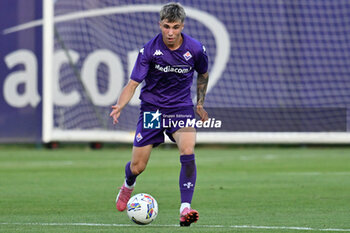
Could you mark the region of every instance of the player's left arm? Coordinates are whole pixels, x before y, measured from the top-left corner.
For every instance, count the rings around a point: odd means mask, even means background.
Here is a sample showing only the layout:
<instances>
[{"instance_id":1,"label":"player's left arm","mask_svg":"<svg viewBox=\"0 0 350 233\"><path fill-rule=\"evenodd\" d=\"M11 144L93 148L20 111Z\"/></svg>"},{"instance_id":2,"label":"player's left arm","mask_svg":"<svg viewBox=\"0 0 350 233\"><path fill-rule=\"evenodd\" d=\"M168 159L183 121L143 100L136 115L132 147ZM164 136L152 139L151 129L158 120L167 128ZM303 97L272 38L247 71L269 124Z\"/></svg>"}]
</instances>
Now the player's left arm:
<instances>
[{"instance_id":1,"label":"player's left arm","mask_svg":"<svg viewBox=\"0 0 350 233\"><path fill-rule=\"evenodd\" d=\"M203 122L207 120L208 120L208 114L203 107L207 89L209 77L209 73L207 72L203 74L198 74L197 81L197 101L196 112L200 117Z\"/></svg>"}]
</instances>

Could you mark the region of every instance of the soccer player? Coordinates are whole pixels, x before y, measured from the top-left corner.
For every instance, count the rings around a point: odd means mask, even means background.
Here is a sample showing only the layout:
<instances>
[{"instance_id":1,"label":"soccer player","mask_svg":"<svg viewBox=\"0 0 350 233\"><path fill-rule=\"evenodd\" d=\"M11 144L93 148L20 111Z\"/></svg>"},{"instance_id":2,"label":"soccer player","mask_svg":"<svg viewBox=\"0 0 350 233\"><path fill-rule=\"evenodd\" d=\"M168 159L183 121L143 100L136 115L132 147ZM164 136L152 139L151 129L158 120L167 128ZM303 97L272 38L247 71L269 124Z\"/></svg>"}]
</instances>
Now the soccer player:
<instances>
[{"instance_id":1,"label":"soccer player","mask_svg":"<svg viewBox=\"0 0 350 233\"><path fill-rule=\"evenodd\" d=\"M178 3L168 3L161 8L159 26L162 31L146 44L140 51L128 84L124 87L116 105L112 106L111 116L115 125L117 122L122 110L130 100L139 84L144 81L140 96L141 102L140 114L135 135L131 160L125 165L125 180L118 194L116 201L116 208L120 211L124 211L135 185L136 177L145 170L151 153L152 148L164 142L164 131L170 139L176 143L179 149L181 166L179 181L181 198L180 215L180 226L188 226L192 223L197 221L199 217L198 211L191 208L191 203L196 181L196 169L194 149L196 138L196 130L193 125L172 123L195 119L191 93L194 71L198 72L197 83L197 99L196 112L202 121L208 120L208 115L203 107L208 81L208 60L205 48L200 42L183 33L185 14L184 8ZM164 127L162 123L161 118L167 122L173 122Z\"/></svg>"}]
</instances>

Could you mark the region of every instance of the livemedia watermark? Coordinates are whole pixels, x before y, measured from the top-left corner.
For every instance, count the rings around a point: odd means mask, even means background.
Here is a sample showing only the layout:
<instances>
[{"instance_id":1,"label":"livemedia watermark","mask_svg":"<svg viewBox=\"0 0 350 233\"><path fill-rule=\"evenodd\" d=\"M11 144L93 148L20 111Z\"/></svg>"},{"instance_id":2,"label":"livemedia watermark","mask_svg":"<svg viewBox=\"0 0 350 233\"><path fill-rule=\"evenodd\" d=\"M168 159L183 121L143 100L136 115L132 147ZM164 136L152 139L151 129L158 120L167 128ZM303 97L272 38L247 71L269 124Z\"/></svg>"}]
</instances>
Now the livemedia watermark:
<instances>
[{"instance_id":1,"label":"livemedia watermark","mask_svg":"<svg viewBox=\"0 0 350 233\"><path fill-rule=\"evenodd\" d=\"M188 114L162 114L159 110L155 111L144 112L143 123L143 129L156 129L177 127L182 128L193 127L191 128L218 129L222 127L222 121L214 118L210 118L206 121L202 121L193 117L192 115Z\"/></svg>"}]
</instances>

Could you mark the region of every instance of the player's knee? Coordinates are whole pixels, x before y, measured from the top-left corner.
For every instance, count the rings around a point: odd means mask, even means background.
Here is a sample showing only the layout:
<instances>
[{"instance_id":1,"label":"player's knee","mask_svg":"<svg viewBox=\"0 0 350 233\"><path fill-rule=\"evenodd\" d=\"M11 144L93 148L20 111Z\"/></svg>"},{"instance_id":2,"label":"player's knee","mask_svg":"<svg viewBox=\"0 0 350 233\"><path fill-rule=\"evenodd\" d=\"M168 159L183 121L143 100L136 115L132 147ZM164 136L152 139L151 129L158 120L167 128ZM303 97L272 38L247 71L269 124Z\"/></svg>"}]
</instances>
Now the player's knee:
<instances>
[{"instance_id":1,"label":"player's knee","mask_svg":"<svg viewBox=\"0 0 350 233\"><path fill-rule=\"evenodd\" d=\"M131 168L130 166L131 171L134 175L138 175L142 173L145 169L146 167L146 165L142 164L131 164Z\"/></svg>"},{"instance_id":2,"label":"player's knee","mask_svg":"<svg viewBox=\"0 0 350 233\"><path fill-rule=\"evenodd\" d=\"M180 149L180 154L183 155L189 155L194 154L194 148L192 147L184 147Z\"/></svg>"}]
</instances>

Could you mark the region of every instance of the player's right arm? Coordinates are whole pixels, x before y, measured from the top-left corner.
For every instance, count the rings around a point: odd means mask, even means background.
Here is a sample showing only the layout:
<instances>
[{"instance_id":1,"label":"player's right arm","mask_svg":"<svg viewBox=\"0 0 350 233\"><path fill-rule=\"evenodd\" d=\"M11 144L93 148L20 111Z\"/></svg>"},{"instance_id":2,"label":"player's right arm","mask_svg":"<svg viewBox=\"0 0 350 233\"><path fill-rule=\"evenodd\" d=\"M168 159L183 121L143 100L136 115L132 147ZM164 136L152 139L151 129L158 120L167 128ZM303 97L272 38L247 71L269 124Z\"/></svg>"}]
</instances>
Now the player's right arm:
<instances>
[{"instance_id":1,"label":"player's right arm","mask_svg":"<svg viewBox=\"0 0 350 233\"><path fill-rule=\"evenodd\" d=\"M150 56L148 51L145 47L140 50L136 62L130 77L130 81L128 83L123 89L118 100L117 104L113 105L112 108L110 115L113 119L113 124L114 124L118 123L118 119L120 115L122 109L126 106L133 96L136 89L140 83L144 80L147 75L149 69L149 65L151 56Z\"/></svg>"},{"instance_id":2,"label":"player's right arm","mask_svg":"<svg viewBox=\"0 0 350 233\"><path fill-rule=\"evenodd\" d=\"M118 119L120 115L122 109L126 106L133 96L135 91L139 84L139 83L131 79L130 80L127 85L123 88L122 92L118 100L117 104L113 105L112 108L110 115L113 119L113 124L114 124L118 123Z\"/></svg>"},{"instance_id":3,"label":"player's right arm","mask_svg":"<svg viewBox=\"0 0 350 233\"><path fill-rule=\"evenodd\" d=\"M118 119L120 115L122 109L126 106L133 96L136 89L140 83L144 80L147 75L149 68L150 60L152 57L149 52L146 46L145 47L141 49L139 53L134 67L130 77L130 81L128 83L123 89L121 94L118 100L117 104L113 105L112 110L109 116L113 118L113 124L114 124L118 123Z\"/></svg>"}]
</instances>

